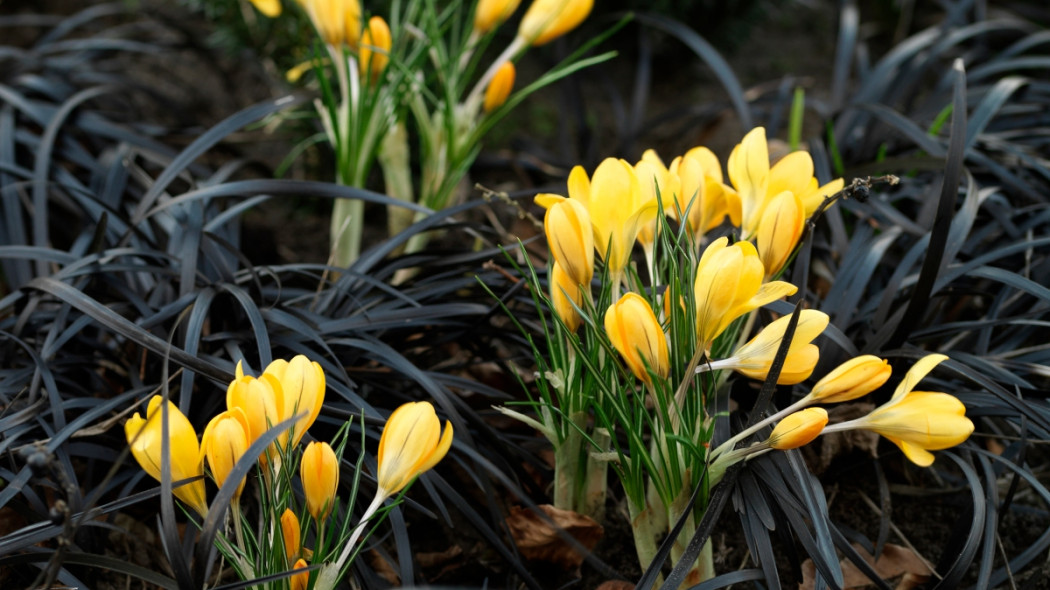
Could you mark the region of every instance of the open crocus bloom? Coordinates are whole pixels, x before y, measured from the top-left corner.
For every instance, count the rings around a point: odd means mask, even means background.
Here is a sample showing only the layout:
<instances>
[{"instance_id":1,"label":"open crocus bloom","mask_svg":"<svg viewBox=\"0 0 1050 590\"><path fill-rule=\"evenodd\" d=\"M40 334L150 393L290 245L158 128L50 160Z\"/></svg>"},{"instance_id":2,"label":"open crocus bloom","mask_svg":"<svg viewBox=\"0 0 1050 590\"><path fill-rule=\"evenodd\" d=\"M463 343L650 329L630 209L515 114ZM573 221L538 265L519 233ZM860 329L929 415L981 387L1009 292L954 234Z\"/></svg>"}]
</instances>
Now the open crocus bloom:
<instances>
[{"instance_id":1,"label":"open crocus bloom","mask_svg":"<svg viewBox=\"0 0 1050 590\"><path fill-rule=\"evenodd\" d=\"M318 363L311 361L304 355L297 355L290 362L279 358L265 368L264 375L272 375L280 384L282 406L277 408L279 421L298 415L302 415L289 431L290 445L295 446L314 422L319 414L324 401L326 386L324 372Z\"/></svg>"},{"instance_id":2,"label":"open crocus bloom","mask_svg":"<svg viewBox=\"0 0 1050 590\"><path fill-rule=\"evenodd\" d=\"M947 359L945 355L933 354L920 359L910 370L889 401L862 418L838 424L828 427L827 431L837 431L859 428L874 431L897 445L912 462L924 467L933 464L934 456L929 450L941 450L958 445L965 441L975 428L971 420L965 417L965 405L955 397L946 393L913 391L916 384L938 364Z\"/></svg>"},{"instance_id":3,"label":"open crocus bloom","mask_svg":"<svg viewBox=\"0 0 1050 590\"><path fill-rule=\"evenodd\" d=\"M699 346L705 349L737 318L761 306L793 293L798 289L789 283L778 281L763 282L765 270L754 246L748 242L739 242L729 245L728 238L723 237L711 243L704 251L697 267L694 288Z\"/></svg>"},{"instance_id":4,"label":"open crocus bloom","mask_svg":"<svg viewBox=\"0 0 1050 590\"><path fill-rule=\"evenodd\" d=\"M397 493L419 475L429 470L446 455L452 443L453 431L451 423L447 421L443 434L440 421L432 405L428 402L411 402L401 406L391 414L383 430L377 455L378 467L378 497L388 497Z\"/></svg>"},{"instance_id":5,"label":"open crocus bloom","mask_svg":"<svg viewBox=\"0 0 1050 590\"><path fill-rule=\"evenodd\" d=\"M163 441L162 422L162 396L152 396L148 406L145 420L136 412L125 424L126 435L132 454L143 469L158 482L162 477L162 445ZM195 430L189 421L170 400L167 404L168 433L171 480L175 482L203 475L199 446ZM179 499L202 515L207 513L204 480L200 480L174 487L173 492Z\"/></svg>"},{"instance_id":6,"label":"open crocus bloom","mask_svg":"<svg viewBox=\"0 0 1050 590\"><path fill-rule=\"evenodd\" d=\"M767 377L774 359L784 337L791 316L783 316L768 325L750 341L736 350L731 358L715 361L709 364L709 369L732 369L753 379L763 380ZM829 317L822 312L815 310L802 310L785 360L777 381L781 385L800 383L809 377L814 369L819 358L819 348L811 343L828 325Z\"/></svg>"}]
</instances>

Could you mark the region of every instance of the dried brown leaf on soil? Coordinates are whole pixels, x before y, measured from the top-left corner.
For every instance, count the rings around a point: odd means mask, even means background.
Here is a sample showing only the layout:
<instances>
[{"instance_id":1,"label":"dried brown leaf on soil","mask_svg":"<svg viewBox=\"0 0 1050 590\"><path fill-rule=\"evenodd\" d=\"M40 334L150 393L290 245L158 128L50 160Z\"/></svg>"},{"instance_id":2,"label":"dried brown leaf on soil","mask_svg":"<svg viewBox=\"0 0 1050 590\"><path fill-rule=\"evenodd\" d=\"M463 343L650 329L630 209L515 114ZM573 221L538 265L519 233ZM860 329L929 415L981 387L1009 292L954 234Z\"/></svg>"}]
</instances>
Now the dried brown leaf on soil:
<instances>
[{"instance_id":1,"label":"dried brown leaf on soil","mask_svg":"<svg viewBox=\"0 0 1050 590\"><path fill-rule=\"evenodd\" d=\"M635 590L635 584L631 582L620 580L609 580L599 585L595 590Z\"/></svg>"},{"instance_id":2,"label":"dried brown leaf on soil","mask_svg":"<svg viewBox=\"0 0 1050 590\"><path fill-rule=\"evenodd\" d=\"M559 567L566 571L575 571L583 561L584 555L559 534L559 528L569 535L588 551L594 547L603 534L603 528L590 517L573 512L556 508L550 505L540 505L542 515L525 508L513 507L506 520L512 536L522 555L528 560L545 562Z\"/></svg>"},{"instance_id":3,"label":"dried brown leaf on soil","mask_svg":"<svg viewBox=\"0 0 1050 590\"><path fill-rule=\"evenodd\" d=\"M875 561L872 555L858 544L853 544L853 548L871 565L883 580L897 581L896 590L912 590L928 580L931 572L921 557L906 547L893 544L886 544L879 559ZM843 589L860 589L877 587L849 560L844 559L840 563L844 579ZM811 559L802 563L803 582L799 584L799 590L814 590L816 568Z\"/></svg>"}]
</instances>

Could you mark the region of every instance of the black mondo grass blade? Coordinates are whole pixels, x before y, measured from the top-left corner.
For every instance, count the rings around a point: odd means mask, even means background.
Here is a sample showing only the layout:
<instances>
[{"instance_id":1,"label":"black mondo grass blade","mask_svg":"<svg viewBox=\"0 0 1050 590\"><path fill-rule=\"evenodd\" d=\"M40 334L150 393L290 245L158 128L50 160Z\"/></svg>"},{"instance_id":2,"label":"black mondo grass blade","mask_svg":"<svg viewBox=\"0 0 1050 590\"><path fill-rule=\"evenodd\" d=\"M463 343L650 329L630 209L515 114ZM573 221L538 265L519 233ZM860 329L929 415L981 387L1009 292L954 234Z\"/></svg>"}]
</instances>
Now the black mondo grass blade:
<instances>
[{"instance_id":1,"label":"black mondo grass blade","mask_svg":"<svg viewBox=\"0 0 1050 590\"><path fill-rule=\"evenodd\" d=\"M951 219L963 171L966 142L966 77L962 60L956 60L952 67L954 86L951 132L946 165L940 193L936 216L931 230L929 245L920 275L904 313L886 344L887 348L896 349L901 345L915 327L922 324L921 320L929 304L929 298L944 264L943 255L947 246L951 223Z\"/></svg>"},{"instance_id":2,"label":"black mondo grass blade","mask_svg":"<svg viewBox=\"0 0 1050 590\"><path fill-rule=\"evenodd\" d=\"M963 578L967 574L975 556L979 550L986 524L986 505L982 486L978 476L971 463L960 457L955 452L943 451L939 455L948 457L959 467L966 479L972 502L972 515L967 518L960 519L959 524L965 527L966 522L972 518L972 523L964 537L956 537L959 541L958 551L952 552L946 551L939 565L945 568L938 583L934 586L934 590L948 590L959 587Z\"/></svg>"}]
</instances>

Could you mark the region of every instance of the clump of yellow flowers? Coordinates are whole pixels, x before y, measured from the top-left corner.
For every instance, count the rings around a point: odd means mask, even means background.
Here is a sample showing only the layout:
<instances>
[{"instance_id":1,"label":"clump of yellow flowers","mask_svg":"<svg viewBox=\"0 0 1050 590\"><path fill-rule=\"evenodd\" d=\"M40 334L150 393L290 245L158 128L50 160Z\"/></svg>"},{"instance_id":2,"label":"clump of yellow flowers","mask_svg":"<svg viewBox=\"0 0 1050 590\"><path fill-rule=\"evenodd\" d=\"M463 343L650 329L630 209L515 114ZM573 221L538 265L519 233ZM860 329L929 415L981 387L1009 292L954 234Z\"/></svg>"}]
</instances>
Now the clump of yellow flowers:
<instances>
[{"instance_id":1,"label":"clump of yellow flowers","mask_svg":"<svg viewBox=\"0 0 1050 590\"><path fill-rule=\"evenodd\" d=\"M257 377L245 374L240 363L227 389L226 410L215 416L207 425L199 442L191 422L173 403L155 395L149 401L145 419L136 412L124 426L133 457L148 474L161 482L164 470L164 445L170 458L168 469L174 495L202 518L228 507L222 500L208 508L204 477L206 471L219 488L217 499L227 499L234 535L220 534L215 538L218 547L244 580L303 569L287 578L292 590L330 590L345 576L360 547L361 536L374 530L381 519L372 518L383 510L385 502L405 490L418 476L435 466L448 453L454 432L449 422L443 428L430 402L411 402L393 411L382 432L378 451L377 486L375 497L354 526L350 526L353 502L361 473L357 469L351 489L349 506L340 511L339 492L342 456L350 423L339 429L332 443L311 440L304 448L299 443L319 415L326 394L325 376L319 364L300 354L289 361L276 359ZM259 484L252 495L258 504L258 526L248 526L242 506L248 471L255 466Z\"/></svg>"},{"instance_id":2,"label":"clump of yellow flowers","mask_svg":"<svg viewBox=\"0 0 1050 590\"><path fill-rule=\"evenodd\" d=\"M779 279L798 249L810 216L836 198L845 185L841 179L819 184L810 154L798 150L771 164L764 128L750 130L728 156L725 168L711 149L696 147L666 163L651 149L636 163L607 158L590 175L579 165L570 172L566 195L540 194L535 201L546 209L544 228L551 256L546 286L531 272L536 304L543 311L546 347L536 351L538 396L530 403L532 414L507 407L500 410L534 426L550 440L555 450L554 506L603 518L606 472L611 466L624 490L640 565L646 569L673 525L686 518L670 554L676 563L703 514L709 489L720 481L729 466L773 451L800 448L824 432L866 428L891 440L916 464L926 466L934 460L930 451L958 445L974 430L961 402L949 394L913 391L916 383L947 357L930 354L914 364L890 401L861 419L830 425L823 405L856 399L881 387L891 376L888 361L870 355L851 359L820 379L801 400L723 441L714 441L716 425L729 414L727 381L731 373L765 382L782 346L787 354L775 378L778 385L800 385L812 376L821 352L816 342L830 322L827 314L805 308L760 326L756 310L796 293L797 286ZM687 587L715 575L709 543L684 581ZM696 509L689 503L698 486L701 491ZM763 442L738 445L768 432ZM791 322L795 323L790 342L784 342Z\"/></svg>"},{"instance_id":3,"label":"clump of yellow flowers","mask_svg":"<svg viewBox=\"0 0 1050 590\"><path fill-rule=\"evenodd\" d=\"M529 94L582 67L610 58L612 53L579 59L580 54L558 65L533 82L515 90L516 63L526 51L568 34L589 16L594 0L533 0L518 21L517 31L503 51L489 50L499 29L519 11L520 0L470 0L394 2L389 15L367 14L368 5L358 0L299 0L295 3L309 19L320 41L315 58L288 74L295 81L312 68L321 96L315 103L326 137L335 154L338 184L364 188L376 164L382 173L385 193L406 205L388 207L388 234L394 236L427 213L454 205L468 190L464 177L476 157L485 134L517 104ZM332 265L345 268L360 255L364 208L361 199L336 199L331 222ZM268 16L280 16L280 3L275 0L252 0L258 10ZM427 233L416 233L404 247L409 253L425 245Z\"/></svg>"}]
</instances>

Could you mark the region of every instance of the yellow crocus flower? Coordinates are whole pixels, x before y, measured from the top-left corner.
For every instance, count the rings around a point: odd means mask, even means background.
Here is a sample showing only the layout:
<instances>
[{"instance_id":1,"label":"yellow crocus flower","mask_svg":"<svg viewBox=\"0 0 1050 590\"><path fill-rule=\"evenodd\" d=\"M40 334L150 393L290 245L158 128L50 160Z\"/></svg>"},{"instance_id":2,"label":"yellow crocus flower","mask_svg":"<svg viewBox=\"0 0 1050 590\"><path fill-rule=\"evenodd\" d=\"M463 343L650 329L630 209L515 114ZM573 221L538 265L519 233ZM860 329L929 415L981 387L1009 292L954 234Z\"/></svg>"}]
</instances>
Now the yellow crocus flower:
<instances>
[{"instance_id":1,"label":"yellow crocus flower","mask_svg":"<svg viewBox=\"0 0 1050 590\"><path fill-rule=\"evenodd\" d=\"M668 377L670 364L666 337L648 301L638 294L631 292L624 295L608 309L604 317L604 325L610 341L623 358L628 367L637 378L648 384L653 384L650 372L662 378Z\"/></svg>"},{"instance_id":2,"label":"yellow crocus flower","mask_svg":"<svg viewBox=\"0 0 1050 590\"><path fill-rule=\"evenodd\" d=\"M290 509L286 508L280 518L280 523L283 542L287 559L291 563L299 553L301 540L301 530L299 521L295 513Z\"/></svg>"},{"instance_id":3,"label":"yellow crocus flower","mask_svg":"<svg viewBox=\"0 0 1050 590\"><path fill-rule=\"evenodd\" d=\"M392 44L391 32L387 23L382 17L374 16L369 19L368 25L363 32L360 39L359 58L361 65L361 72L362 76L369 74L369 78L374 82L386 67L389 61L389 54Z\"/></svg>"},{"instance_id":4,"label":"yellow crocus flower","mask_svg":"<svg viewBox=\"0 0 1050 590\"><path fill-rule=\"evenodd\" d=\"M583 305L585 292L583 288L589 288L589 282L582 285L575 282L562 268L560 264L555 261L551 266L550 277L550 295L554 310L569 332L576 332L582 320L578 310Z\"/></svg>"},{"instance_id":5,"label":"yellow crocus flower","mask_svg":"<svg viewBox=\"0 0 1050 590\"><path fill-rule=\"evenodd\" d=\"M497 70L485 91L483 103L483 111L487 113L495 110L504 104L511 93L515 82L516 72L514 64L509 61L505 61Z\"/></svg>"},{"instance_id":6,"label":"yellow crocus flower","mask_svg":"<svg viewBox=\"0 0 1050 590\"><path fill-rule=\"evenodd\" d=\"M272 375L280 384L282 395L282 405L278 410L279 421L305 413L306 415L299 419L289 431L290 445L295 446L317 418L324 402L326 387L324 372L319 364L309 360L305 355L297 355L290 361L279 359L274 361L265 369L264 374Z\"/></svg>"},{"instance_id":7,"label":"yellow crocus flower","mask_svg":"<svg viewBox=\"0 0 1050 590\"><path fill-rule=\"evenodd\" d=\"M125 424L125 432L132 454L141 467L157 481L161 481L162 469L162 397L158 395L150 399L144 420L137 411ZM171 480L175 482L203 475L199 446L195 430L187 418L170 400L167 407ZM203 516L208 512L204 481L199 480L173 488L173 494Z\"/></svg>"},{"instance_id":8,"label":"yellow crocus flower","mask_svg":"<svg viewBox=\"0 0 1050 590\"><path fill-rule=\"evenodd\" d=\"M823 312L808 309L801 311L786 357L777 381L781 385L797 384L808 378L812 373L819 359L819 348L811 343L829 324L829 316ZM785 315L772 322L751 340L736 350L731 358L713 362L709 365L714 369L732 369L753 379L760 380L766 379L775 356L784 337L791 316Z\"/></svg>"},{"instance_id":9,"label":"yellow crocus flower","mask_svg":"<svg viewBox=\"0 0 1050 590\"><path fill-rule=\"evenodd\" d=\"M308 512L318 521L325 519L333 507L339 480L339 461L329 443L313 441L309 443L303 452L300 465L300 475Z\"/></svg>"},{"instance_id":10,"label":"yellow crocus flower","mask_svg":"<svg viewBox=\"0 0 1050 590\"><path fill-rule=\"evenodd\" d=\"M272 426L281 422L284 405L283 389L280 382L274 375L266 373L257 378L244 374L240 360L236 368L236 377L227 388L227 409L239 408L247 419L249 427L249 444L256 440ZM278 439L278 446L285 448L288 434L284 432ZM270 451L271 456L277 451L271 444ZM265 452L259 459L266 460Z\"/></svg>"},{"instance_id":11,"label":"yellow crocus flower","mask_svg":"<svg viewBox=\"0 0 1050 590\"><path fill-rule=\"evenodd\" d=\"M920 359L909 371L889 401L861 418L828 427L828 432L855 429L871 430L885 437L899 447L908 459L920 466L930 466L936 457L928 451L946 449L960 444L965 441L974 430L974 425L965 415L965 405L954 396L940 392L912 391L918 382L930 372L935 366L949 357L939 354L931 354Z\"/></svg>"},{"instance_id":12,"label":"yellow crocus flower","mask_svg":"<svg viewBox=\"0 0 1050 590\"><path fill-rule=\"evenodd\" d=\"M741 225L743 238L747 239L754 235L768 200L768 191L770 170L768 149L764 128L758 127L748 133L732 151L728 160L728 172L729 178L739 197L741 205Z\"/></svg>"},{"instance_id":13,"label":"yellow crocus flower","mask_svg":"<svg viewBox=\"0 0 1050 590\"><path fill-rule=\"evenodd\" d=\"M561 199L550 206L545 215L544 226L549 248L554 259L574 284L589 286L593 277L594 267L594 236L590 216L584 204L574 199Z\"/></svg>"},{"instance_id":14,"label":"yellow crocus flower","mask_svg":"<svg viewBox=\"0 0 1050 590\"><path fill-rule=\"evenodd\" d=\"M397 493L417 477L435 466L447 453L452 443L453 431L451 423L447 421L443 434L440 421L432 405L428 402L409 402L396 409L389 417L381 435L377 456L378 466L378 497L388 497Z\"/></svg>"},{"instance_id":15,"label":"yellow crocus flower","mask_svg":"<svg viewBox=\"0 0 1050 590\"><path fill-rule=\"evenodd\" d=\"M634 166L635 175L639 179L642 203L657 203L658 196L663 206L665 214L674 218L674 196L679 193L679 183L677 175L671 173L654 150L648 149L643 154L642 158ZM651 249L657 235L659 223L655 215L652 220L642 224L639 228L637 240L647 252Z\"/></svg>"},{"instance_id":16,"label":"yellow crocus flower","mask_svg":"<svg viewBox=\"0 0 1050 590\"><path fill-rule=\"evenodd\" d=\"M594 242L611 275L616 276L621 274L629 262L632 247L642 226L655 219L657 208L655 201L644 202L640 184L632 166L622 159L606 158L596 169L590 179L587 204L594 233Z\"/></svg>"},{"instance_id":17,"label":"yellow crocus flower","mask_svg":"<svg viewBox=\"0 0 1050 590\"><path fill-rule=\"evenodd\" d=\"M513 14L520 4L520 0L479 0L475 8L474 21L474 30L476 34L483 35L502 24L508 18Z\"/></svg>"},{"instance_id":18,"label":"yellow crocus flower","mask_svg":"<svg viewBox=\"0 0 1050 590\"><path fill-rule=\"evenodd\" d=\"M685 222L688 229L698 241L706 232L719 226L728 215L735 224L740 220L739 206L736 202L736 193L724 190L721 179L721 170L716 156L708 148L696 147L671 162L670 170L679 180L679 190L676 194L677 202L672 217L676 219L681 215L685 215Z\"/></svg>"},{"instance_id":19,"label":"yellow crocus flower","mask_svg":"<svg viewBox=\"0 0 1050 590\"><path fill-rule=\"evenodd\" d=\"M772 199L764 211L757 230L756 245L765 270L766 279L777 275L781 271L796 248L804 230L806 217L801 199L792 192L784 191Z\"/></svg>"},{"instance_id":20,"label":"yellow crocus flower","mask_svg":"<svg viewBox=\"0 0 1050 590\"><path fill-rule=\"evenodd\" d=\"M338 48L345 45L355 49L361 34L361 8L359 0L300 0L304 8L322 39L326 44L334 48Z\"/></svg>"},{"instance_id":21,"label":"yellow crocus flower","mask_svg":"<svg viewBox=\"0 0 1050 590\"><path fill-rule=\"evenodd\" d=\"M886 360L873 355L862 355L849 360L841 364L818 381L813 387L805 399L808 403L838 403L857 399L881 387L890 377L892 369Z\"/></svg>"},{"instance_id":22,"label":"yellow crocus flower","mask_svg":"<svg viewBox=\"0 0 1050 590\"><path fill-rule=\"evenodd\" d=\"M755 247L748 242L737 242L728 246L728 238L722 237L710 244L703 253L697 267L694 288L698 341L699 346L705 349L737 318L761 306L794 293L798 289L789 283L778 281L763 282L764 268Z\"/></svg>"},{"instance_id":23,"label":"yellow crocus flower","mask_svg":"<svg viewBox=\"0 0 1050 590\"><path fill-rule=\"evenodd\" d=\"M245 453L249 445L250 428L244 412L238 406L214 416L206 427L201 440L201 453L208 463L213 479L220 488L225 483L231 470ZM241 496L245 483L245 478L241 478L234 496L235 501Z\"/></svg>"},{"instance_id":24,"label":"yellow crocus flower","mask_svg":"<svg viewBox=\"0 0 1050 590\"><path fill-rule=\"evenodd\" d=\"M809 153L802 151L795 151L783 157L770 169L768 191L768 195L776 195L784 191L789 191L798 196L802 202L804 211L804 217L808 218L817 208L825 198L843 189L844 183L843 178L836 179L822 186L818 186L818 181L814 176L814 167L812 159Z\"/></svg>"},{"instance_id":25,"label":"yellow crocus flower","mask_svg":"<svg viewBox=\"0 0 1050 590\"><path fill-rule=\"evenodd\" d=\"M282 8L280 0L250 0L256 9L269 18L274 18L280 15L282 11Z\"/></svg>"},{"instance_id":26,"label":"yellow crocus flower","mask_svg":"<svg viewBox=\"0 0 1050 590\"><path fill-rule=\"evenodd\" d=\"M776 425L766 443L769 447L779 450L787 450L801 447L815 439L824 430L829 418L827 412L822 408L808 408L788 415Z\"/></svg>"},{"instance_id":27,"label":"yellow crocus flower","mask_svg":"<svg viewBox=\"0 0 1050 590\"><path fill-rule=\"evenodd\" d=\"M567 33L579 25L589 14L593 6L593 0L534 0L523 17L519 27L518 36L526 43L533 46L539 46L549 42Z\"/></svg>"},{"instance_id":28,"label":"yellow crocus flower","mask_svg":"<svg viewBox=\"0 0 1050 590\"><path fill-rule=\"evenodd\" d=\"M290 576L290 582L291 590L306 590L308 586L310 576L309 572L303 572ZM304 559L300 558L295 563L293 567L295 570L308 568L308 564Z\"/></svg>"}]
</instances>

